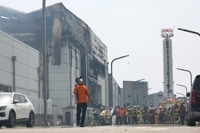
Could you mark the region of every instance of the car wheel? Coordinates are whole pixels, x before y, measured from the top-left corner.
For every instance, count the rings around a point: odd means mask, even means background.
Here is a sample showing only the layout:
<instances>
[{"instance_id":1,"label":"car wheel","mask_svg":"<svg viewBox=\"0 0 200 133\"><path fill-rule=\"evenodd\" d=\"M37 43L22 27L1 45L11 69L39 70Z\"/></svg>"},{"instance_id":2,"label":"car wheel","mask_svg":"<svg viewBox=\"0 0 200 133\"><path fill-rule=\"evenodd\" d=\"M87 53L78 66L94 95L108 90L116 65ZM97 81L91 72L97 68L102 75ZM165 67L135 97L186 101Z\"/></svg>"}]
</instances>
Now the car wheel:
<instances>
[{"instance_id":1,"label":"car wheel","mask_svg":"<svg viewBox=\"0 0 200 133\"><path fill-rule=\"evenodd\" d=\"M15 128L16 120L15 115L13 111L11 111L9 115L8 123L6 125L7 128Z\"/></svg>"},{"instance_id":2,"label":"car wheel","mask_svg":"<svg viewBox=\"0 0 200 133\"><path fill-rule=\"evenodd\" d=\"M31 113L30 112L28 121L26 125L28 127L34 127L35 123L35 118L33 113Z\"/></svg>"}]
</instances>

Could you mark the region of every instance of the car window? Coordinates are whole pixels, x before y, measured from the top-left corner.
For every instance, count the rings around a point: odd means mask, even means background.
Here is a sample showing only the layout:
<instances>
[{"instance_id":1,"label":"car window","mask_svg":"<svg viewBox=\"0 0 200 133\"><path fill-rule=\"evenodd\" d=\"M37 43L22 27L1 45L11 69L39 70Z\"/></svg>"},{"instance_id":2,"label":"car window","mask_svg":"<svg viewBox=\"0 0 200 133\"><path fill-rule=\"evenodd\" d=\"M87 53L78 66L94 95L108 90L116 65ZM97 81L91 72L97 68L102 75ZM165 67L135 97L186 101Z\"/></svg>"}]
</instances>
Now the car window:
<instances>
[{"instance_id":1,"label":"car window","mask_svg":"<svg viewBox=\"0 0 200 133\"><path fill-rule=\"evenodd\" d=\"M14 99L13 100L15 100L15 99L18 100L19 104L21 102L19 98L18 94L14 94Z\"/></svg>"},{"instance_id":2,"label":"car window","mask_svg":"<svg viewBox=\"0 0 200 133\"><path fill-rule=\"evenodd\" d=\"M197 76L196 77L193 84L193 89L196 90L200 91L200 76L199 75Z\"/></svg>"},{"instance_id":3,"label":"car window","mask_svg":"<svg viewBox=\"0 0 200 133\"><path fill-rule=\"evenodd\" d=\"M21 103L26 103L27 101L23 95L19 95L19 96Z\"/></svg>"}]
</instances>

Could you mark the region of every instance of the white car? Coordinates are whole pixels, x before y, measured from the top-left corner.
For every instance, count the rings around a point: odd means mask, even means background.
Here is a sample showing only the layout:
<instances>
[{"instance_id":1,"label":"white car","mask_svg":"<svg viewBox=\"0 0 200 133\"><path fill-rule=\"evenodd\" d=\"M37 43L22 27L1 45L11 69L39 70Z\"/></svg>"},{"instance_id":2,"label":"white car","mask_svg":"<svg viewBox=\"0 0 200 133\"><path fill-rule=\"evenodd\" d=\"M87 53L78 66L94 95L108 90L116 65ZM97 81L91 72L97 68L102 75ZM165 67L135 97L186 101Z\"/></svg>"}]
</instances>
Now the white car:
<instances>
[{"instance_id":1,"label":"white car","mask_svg":"<svg viewBox=\"0 0 200 133\"><path fill-rule=\"evenodd\" d=\"M34 112L34 108L32 104L28 98L24 95L19 93L13 93L15 92L10 93L6 93L2 92L1 94L0 92L0 127L3 125L10 128L14 128L16 124L24 124L28 127L34 127L35 121Z\"/></svg>"}]
</instances>

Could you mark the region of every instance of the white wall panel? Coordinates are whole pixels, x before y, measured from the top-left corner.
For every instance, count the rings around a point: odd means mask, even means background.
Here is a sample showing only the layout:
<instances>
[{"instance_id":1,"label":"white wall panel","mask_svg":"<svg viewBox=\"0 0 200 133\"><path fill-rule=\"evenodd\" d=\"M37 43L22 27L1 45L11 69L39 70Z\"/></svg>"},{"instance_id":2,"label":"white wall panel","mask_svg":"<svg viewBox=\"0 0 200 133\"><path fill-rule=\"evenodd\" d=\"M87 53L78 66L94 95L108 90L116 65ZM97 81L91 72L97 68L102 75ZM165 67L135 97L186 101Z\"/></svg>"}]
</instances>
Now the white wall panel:
<instances>
[{"instance_id":1,"label":"white wall panel","mask_svg":"<svg viewBox=\"0 0 200 133\"><path fill-rule=\"evenodd\" d=\"M76 72L76 69L73 65L71 70L73 71L71 71L72 75L76 75L75 70Z\"/></svg>"},{"instance_id":2,"label":"white wall panel","mask_svg":"<svg viewBox=\"0 0 200 133\"><path fill-rule=\"evenodd\" d=\"M39 91L38 86L39 85L38 81L33 80L29 79L28 80L28 90L30 90Z\"/></svg>"},{"instance_id":3,"label":"white wall panel","mask_svg":"<svg viewBox=\"0 0 200 133\"><path fill-rule=\"evenodd\" d=\"M8 35L4 34L1 32L0 35L0 40L5 43L10 45L13 46L13 42L11 38L10 40L10 37Z\"/></svg>"},{"instance_id":4,"label":"white wall panel","mask_svg":"<svg viewBox=\"0 0 200 133\"><path fill-rule=\"evenodd\" d=\"M28 73L27 72L27 65L21 64L23 63L15 62L15 69L16 75L21 75L19 76L27 77Z\"/></svg>"},{"instance_id":5,"label":"white wall panel","mask_svg":"<svg viewBox=\"0 0 200 133\"><path fill-rule=\"evenodd\" d=\"M62 64L58 66L57 67L58 71L61 73L66 73L67 71L67 67L70 67L66 64Z\"/></svg>"},{"instance_id":6,"label":"white wall panel","mask_svg":"<svg viewBox=\"0 0 200 133\"><path fill-rule=\"evenodd\" d=\"M67 62L67 55L61 55L61 64L66 64Z\"/></svg>"},{"instance_id":7,"label":"white wall panel","mask_svg":"<svg viewBox=\"0 0 200 133\"><path fill-rule=\"evenodd\" d=\"M52 90L56 91L56 90L60 91L61 90L66 91L67 89L68 84L67 83L66 81L63 81L59 82L50 82L49 85L49 89Z\"/></svg>"},{"instance_id":8,"label":"white wall panel","mask_svg":"<svg viewBox=\"0 0 200 133\"><path fill-rule=\"evenodd\" d=\"M21 93L27 95L26 91L27 90L16 87L16 91L19 93Z\"/></svg>"},{"instance_id":9,"label":"white wall panel","mask_svg":"<svg viewBox=\"0 0 200 133\"><path fill-rule=\"evenodd\" d=\"M13 74L10 72L8 72L0 70L0 83L3 84L9 85L12 86L13 84Z\"/></svg>"},{"instance_id":10,"label":"white wall panel","mask_svg":"<svg viewBox=\"0 0 200 133\"><path fill-rule=\"evenodd\" d=\"M26 53L27 53L27 46L21 42L19 42L15 40L13 40L14 42L14 48L18 49Z\"/></svg>"},{"instance_id":11,"label":"white wall panel","mask_svg":"<svg viewBox=\"0 0 200 133\"><path fill-rule=\"evenodd\" d=\"M36 92L29 90L28 93L29 96L34 97L39 97L39 94Z\"/></svg>"},{"instance_id":12,"label":"white wall panel","mask_svg":"<svg viewBox=\"0 0 200 133\"><path fill-rule=\"evenodd\" d=\"M59 72L58 65L53 65L49 64L49 72L52 73L58 73Z\"/></svg>"},{"instance_id":13,"label":"white wall panel","mask_svg":"<svg viewBox=\"0 0 200 133\"><path fill-rule=\"evenodd\" d=\"M16 78L16 87L27 89L27 85L28 81L26 77L22 77L22 76L17 75L15 76Z\"/></svg>"},{"instance_id":14,"label":"white wall panel","mask_svg":"<svg viewBox=\"0 0 200 133\"><path fill-rule=\"evenodd\" d=\"M12 72L13 70L13 64L11 60L12 59L9 59L0 55L0 59L1 65L0 66L0 70L3 70L8 72Z\"/></svg>"},{"instance_id":15,"label":"white wall panel","mask_svg":"<svg viewBox=\"0 0 200 133\"><path fill-rule=\"evenodd\" d=\"M28 78L30 78L34 80L38 80L38 73L37 69L30 67L28 67Z\"/></svg>"},{"instance_id":16,"label":"white wall panel","mask_svg":"<svg viewBox=\"0 0 200 133\"><path fill-rule=\"evenodd\" d=\"M0 40L0 55L2 55L10 59L11 59L11 58L13 54L13 50L12 46L5 43Z\"/></svg>"},{"instance_id":17,"label":"white wall panel","mask_svg":"<svg viewBox=\"0 0 200 133\"><path fill-rule=\"evenodd\" d=\"M22 51L18 49L14 49L14 56L18 57L17 58L17 60L15 61L25 64L27 64L27 53Z\"/></svg>"},{"instance_id":18,"label":"white wall panel","mask_svg":"<svg viewBox=\"0 0 200 133\"><path fill-rule=\"evenodd\" d=\"M67 79L67 74L65 73L50 73L49 76L49 81L66 81Z\"/></svg>"},{"instance_id":19,"label":"white wall panel","mask_svg":"<svg viewBox=\"0 0 200 133\"><path fill-rule=\"evenodd\" d=\"M37 58L39 58L39 54L38 51L32 48L27 48L28 52L28 54L29 54Z\"/></svg>"},{"instance_id":20,"label":"white wall panel","mask_svg":"<svg viewBox=\"0 0 200 133\"><path fill-rule=\"evenodd\" d=\"M66 46L62 46L61 51L61 55L66 55L68 52L68 47Z\"/></svg>"},{"instance_id":21,"label":"white wall panel","mask_svg":"<svg viewBox=\"0 0 200 133\"><path fill-rule=\"evenodd\" d=\"M65 91L50 91L51 93L50 92L50 97L55 100L58 99L65 99L69 98L69 92Z\"/></svg>"},{"instance_id":22,"label":"white wall panel","mask_svg":"<svg viewBox=\"0 0 200 133\"><path fill-rule=\"evenodd\" d=\"M33 67L37 69L38 66L39 68L39 59L31 55L28 55L28 66L29 66Z\"/></svg>"}]
</instances>

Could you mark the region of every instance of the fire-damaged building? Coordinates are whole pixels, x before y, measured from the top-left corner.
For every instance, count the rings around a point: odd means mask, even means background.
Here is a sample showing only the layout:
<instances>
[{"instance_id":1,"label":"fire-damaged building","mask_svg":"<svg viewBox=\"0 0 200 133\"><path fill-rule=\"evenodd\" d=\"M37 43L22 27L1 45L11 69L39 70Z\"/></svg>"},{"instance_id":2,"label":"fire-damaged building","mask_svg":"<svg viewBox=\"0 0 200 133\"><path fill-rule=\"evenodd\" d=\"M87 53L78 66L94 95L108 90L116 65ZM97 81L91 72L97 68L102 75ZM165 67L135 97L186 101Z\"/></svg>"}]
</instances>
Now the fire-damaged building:
<instances>
[{"instance_id":1,"label":"fire-damaged building","mask_svg":"<svg viewBox=\"0 0 200 133\"><path fill-rule=\"evenodd\" d=\"M48 51L49 67L48 69L49 73L48 75L49 79L49 90L47 90L47 94L49 99L53 100L53 104L58 105L58 114L62 114L62 108L73 108L75 105L75 100L73 94L73 90L75 83L76 85L75 78L81 76L82 76L84 81L88 88L91 96L94 102L94 105L89 104L87 105L91 107L105 105L103 106L108 106L108 76L107 53L107 47L103 43L94 33L87 24L67 9L62 3L58 3L51 6L46 7L46 31ZM42 38L43 38L42 31L43 33L42 17L42 9L28 13L21 12L16 10L1 6L0 7L0 30L6 33L30 46L40 51L40 66L42 66L42 48L43 43ZM42 81L42 68L40 73L40 77Z\"/></svg>"}]
</instances>

